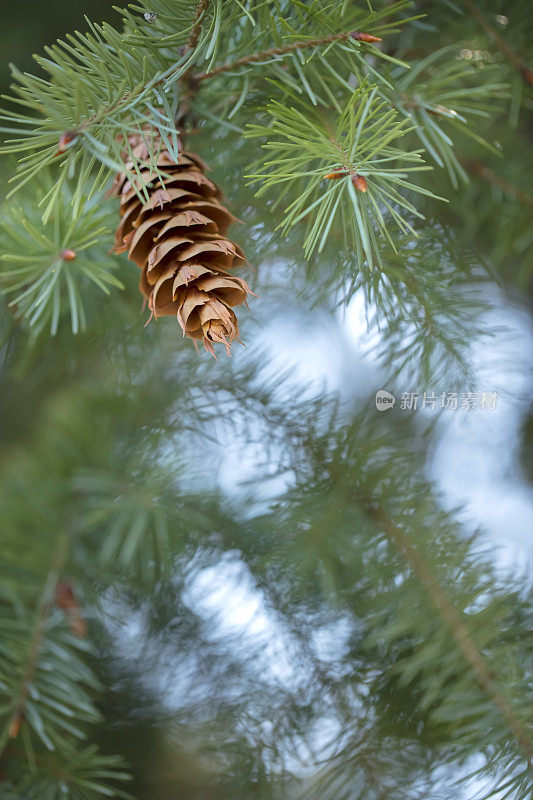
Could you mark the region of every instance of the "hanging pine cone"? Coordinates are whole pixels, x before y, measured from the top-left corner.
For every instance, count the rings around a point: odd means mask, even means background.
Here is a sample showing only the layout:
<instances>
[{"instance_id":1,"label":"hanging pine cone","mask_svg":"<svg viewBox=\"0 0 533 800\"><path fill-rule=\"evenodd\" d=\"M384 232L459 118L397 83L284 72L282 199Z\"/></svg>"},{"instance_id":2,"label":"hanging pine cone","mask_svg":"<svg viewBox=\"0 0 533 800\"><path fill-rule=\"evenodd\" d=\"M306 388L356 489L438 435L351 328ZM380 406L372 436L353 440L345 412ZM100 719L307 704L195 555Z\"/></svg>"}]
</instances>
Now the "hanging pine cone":
<instances>
[{"instance_id":1,"label":"hanging pine cone","mask_svg":"<svg viewBox=\"0 0 533 800\"><path fill-rule=\"evenodd\" d=\"M242 250L225 236L226 230L235 219L220 201L220 190L205 174L207 166L196 154L181 151L176 163L156 131L151 131L128 136L128 142L149 197L143 203L125 172L117 174L112 190L120 199L121 221L116 231L115 252L128 251L128 257L141 268L140 288L154 317L176 314L184 335L203 341L205 349L215 356L213 343L223 343L229 356L231 342L239 337L237 318L232 308L243 303L251 292L245 281L231 274L233 267L244 262ZM164 175L160 177L150 167L147 140L158 169ZM131 175L135 168L130 153L125 158L125 168Z\"/></svg>"}]
</instances>

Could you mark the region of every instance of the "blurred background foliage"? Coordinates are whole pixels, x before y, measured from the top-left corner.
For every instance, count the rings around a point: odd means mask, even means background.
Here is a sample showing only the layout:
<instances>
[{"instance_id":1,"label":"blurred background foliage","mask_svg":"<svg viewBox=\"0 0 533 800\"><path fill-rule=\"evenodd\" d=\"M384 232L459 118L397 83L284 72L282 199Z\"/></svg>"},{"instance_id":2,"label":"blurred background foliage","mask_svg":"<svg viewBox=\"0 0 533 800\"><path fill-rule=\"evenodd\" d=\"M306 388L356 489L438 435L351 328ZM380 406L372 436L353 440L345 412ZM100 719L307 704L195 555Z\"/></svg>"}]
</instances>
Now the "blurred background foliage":
<instances>
[{"instance_id":1,"label":"blurred background foliage","mask_svg":"<svg viewBox=\"0 0 533 800\"><path fill-rule=\"evenodd\" d=\"M234 228L252 266L250 282L260 298L242 318L244 348L218 365L183 340L170 319L144 326L135 267L108 252L118 209L114 199L99 200L84 216L68 218L103 286L82 281L78 296L65 285L60 308L27 294L8 307L22 289L2 262L0 381L0 576L0 795L8 800L95 800L115 793L143 800L235 800L302 797L325 800L503 797L529 798L533 784L531 600L526 577L501 570L487 541L456 509L450 513L428 468L442 427L438 414L376 413L373 394L383 381L393 391L482 389L476 343L488 336L498 361L489 377L505 394L507 370L526 371L526 355L513 366L497 343L506 335L486 315L505 306L530 311L532 287L531 167L532 87L467 6L440 0L421 0L403 14L426 13L393 41L391 57L422 60L414 98L406 99L407 85L379 90L405 116L407 102L432 131L429 144L414 130L408 148L427 148L435 168L421 178L427 191L451 201L407 196L427 217L418 240L407 229L380 249L383 267L361 260L359 268L332 232L320 254L304 260L305 223L282 238L276 227L285 217L274 192L256 196L247 171L255 147L259 173L265 159L255 140L241 135L245 123L268 124L258 109L276 85L289 96L292 88L279 63L270 63L239 107L240 77L232 75L192 101L196 129L188 134L243 224ZM3 55L22 70L32 69L30 55L69 30L84 29L83 13L118 24L110 2L55 1L14 5L0 35ZM3 256L20 249L18 264L31 271L67 243L62 225L38 218L33 189L4 203L11 220L0 241ZM475 4L509 48L533 68L533 24L529 2L481 0ZM365 294L370 337L361 323L356 331L373 357L373 373L346 334L340 306ZM439 110L463 81L474 86L465 107L488 147ZM531 421L527 397L517 413L524 475L531 481ZM319 95L319 71L314 61L297 65L302 84ZM51 599L46 591L51 574L63 589ZM446 46L459 54L449 67L441 66ZM343 51L331 54L332 63L353 57ZM11 169L3 162L2 195ZM18 241L9 240L18 215Z\"/></svg>"}]
</instances>

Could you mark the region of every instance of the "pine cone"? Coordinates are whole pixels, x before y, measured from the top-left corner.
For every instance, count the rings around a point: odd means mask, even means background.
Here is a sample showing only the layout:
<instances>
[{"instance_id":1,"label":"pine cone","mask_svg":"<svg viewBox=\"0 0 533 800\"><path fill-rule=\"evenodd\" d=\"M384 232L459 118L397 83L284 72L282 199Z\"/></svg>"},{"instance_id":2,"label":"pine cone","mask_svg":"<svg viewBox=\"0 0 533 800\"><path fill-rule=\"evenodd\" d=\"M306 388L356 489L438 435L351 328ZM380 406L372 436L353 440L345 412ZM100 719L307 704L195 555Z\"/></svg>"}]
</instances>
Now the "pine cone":
<instances>
[{"instance_id":1,"label":"pine cone","mask_svg":"<svg viewBox=\"0 0 533 800\"><path fill-rule=\"evenodd\" d=\"M184 335L203 341L205 349L216 357L212 343L223 343L229 356L231 342L239 337L237 318L233 310L235 306L246 303L247 295L252 293L246 282L230 273L235 265L244 262L242 250L225 236L226 230L235 219L220 201L220 190L205 174L207 166L196 154L181 151L176 163L156 131L149 131L127 137L131 150L125 157L125 171L117 175L111 191L120 197L121 221L116 231L115 252L125 252L141 269L140 288L154 317L176 314ZM128 175L134 174L138 168L149 198L143 203ZM150 169L147 142L149 142L160 176Z\"/></svg>"}]
</instances>

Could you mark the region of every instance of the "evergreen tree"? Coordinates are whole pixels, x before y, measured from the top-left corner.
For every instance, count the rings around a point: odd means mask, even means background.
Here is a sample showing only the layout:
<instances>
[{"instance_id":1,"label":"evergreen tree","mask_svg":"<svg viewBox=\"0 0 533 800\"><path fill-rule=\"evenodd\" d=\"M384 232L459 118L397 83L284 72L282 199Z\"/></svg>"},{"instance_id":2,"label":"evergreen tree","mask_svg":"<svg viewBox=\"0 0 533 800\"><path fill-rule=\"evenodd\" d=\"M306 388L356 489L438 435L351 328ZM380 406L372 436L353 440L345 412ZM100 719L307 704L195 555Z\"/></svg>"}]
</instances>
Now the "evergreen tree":
<instances>
[{"instance_id":1,"label":"evergreen tree","mask_svg":"<svg viewBox=\"0 0 533 800\"><path fill-rule=\"evenodd\" d=\"M529 183L533 70L531 11L527 0L371 0L145 0L46 47L35 75L13 69L13 87L1 113L6 186L1 213L0 666L0 795L3 800L319 798L337 800L498 797L516 800L533 796L532 603L520 581L498 571L480 536L445 507L426 471L433 421L399 408L379 415L370 392L366 402L311 390L292 375L273 372L262 338L282 314L304 314L307 328L330 319L356 295L361 296L391 391L478 392L470 345L486 333L483 312L504 292L529 293L532 269ZM263 634L237 636L223 610L242 586L241 604L261 607ZM219 478L225 447L254 462L247 489L232 493ZM218 617L202 599L208 575L222 594Z\"/></svg>"}]
</instances>

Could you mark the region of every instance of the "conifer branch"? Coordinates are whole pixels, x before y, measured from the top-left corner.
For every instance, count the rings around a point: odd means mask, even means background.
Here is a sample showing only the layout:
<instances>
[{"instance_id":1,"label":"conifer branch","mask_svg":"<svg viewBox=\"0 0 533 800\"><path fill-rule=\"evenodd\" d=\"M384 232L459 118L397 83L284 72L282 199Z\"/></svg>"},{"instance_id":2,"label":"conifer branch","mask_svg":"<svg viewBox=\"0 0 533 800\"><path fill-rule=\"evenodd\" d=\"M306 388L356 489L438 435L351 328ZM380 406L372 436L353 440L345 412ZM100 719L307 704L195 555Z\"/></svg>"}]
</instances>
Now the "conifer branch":
<instances>
[{"instance_id":1,"label":"conifer branch","mask_svg":"<svg viewBox=\"0 0 533 800\"><path fill-rule=\"evenodd\" d=\"M20 691L8 727L9 738L16 739L24 720L25 708L30 692L30 687L34 679L38 665L40 655L45 637L47 623L54 600L55 592L63 568L67 557L68 549L69 533L67 529L59 535L56 547L37 607L35 625L32 637L29 644L28 655L24 670ZM0 751L0 756L5 748L7 741Z\"/></svg>"},{"instance_id":2,"label":"conifer branch","mask_svg":"<svg viewBox=\"0 0 533 800\"><path fill-rule=\"evenodd\" d=\"M533 86L533 70L529 69L512 49L489 23L485 17L479 10L472 0L465 0L465 3L469 9L472 15L480 24L488 35L494 42L500 51L521 75L523 79L528 85Z\"/></svg>"},{"instance_id":3,"label":"conifer branch","mask_svg":"<svg viewBox=\"0 0 533 800\"><path fill-rule=\"evenodd\" d=\"M370 34L353 31L340 33L334 34L327 37L316 38L307 40L297 41L287 45L275 47L243 57L234 61L223 64L212 70L201 73L197 73L194 77L195 81L200 82L226 72L232 71L240 67L267 60L309 47L317 47L324 46L339 41L346 41L350 39L365 43L375 43L383 40Z\"/></svg>"},{"instance_id":4,"label":"conifer branch","mask_svg":"<svg viewBox=\"0 0 533 800\"><path fill-rule=\"evenodd\" d=\"M198 157L180 151L182 128L192 97L201 91L199 133L209 135L217 169L247 222L243 236L249 261L261 269L275 254L281 268L268 271L262 291L270 305L260 322L291 313L293 288L314 305L360 292L385 372L421 371L417 387L444 378L454 388L466 346L485 326L480 261L497 262L528 246L522 205L533 207L533 197L496 174L474 149L460 150L460 136L482 143L471 120L482 116L489 124L488 141L509 142L496 119L494 99L506 91L507 59L533 85L531 72L482 17L483 3L466 1L504 55L480 70L458 57L454 31L442 35L454 44L435 50L432 38L409 71L394 55L373 47L369 51L349 43L388 41L392 23L382 24L392 12L402 26L407 0L366 12L359 4L262 1L152 0L124 11L124 29L90 25L90 34L71 37L46 51L44 77L15 72L15 103L3 112L8 152L20 154L18 204L3 204L0 285L13 312L31 332L62 331L51 348L45 336L35 336L30 349L20 334L1 375L14 402L8 423L20 439L14 471L5 447L6 486L2 486L2 552L8 554L8 593L0 590L0 793L3 800L128 796L114 785L127 777L119 763L88 744L101 720L93 695L102 690L95 673L112 676L105 662L117 663L113 632L121 616L127 624L138 598L149 610L140 629L150 658L140 671L127 669L124 689L131 701L129 675L143 682L170 661L174 644L187 658L180 673L184 699L183 751L212 744L207 794L225 797L236 784L243 796L278 794L280 785L309 799L453 796L441 784L472 758L482 757L481 778L500 784L492 796L524 797L532 789L531 601L506 585L437 502L425 477L426 442L417 438L416 448L404 446L409 435L418 436L419 422L387 416L375 435L367 415L357 415L349 424L340 392L337 404L319 392L310 400L299 397L299 379L287 373L286 390L278 373L265 377L264 365L249 360L217 379L159 326L141 330L137 302L101 302L102 291L118 285L118 262L107 256L107 210L99 194L118 163L123 228L129 225L146 278L151 254L170 272L156 289L146 280L146 292L164 310L163 285L173 294L176 275L169 254L186 255L178 289L194 298L192 281L214 281L220 287L238 279L222 276L204 279L188 256L209 251L203 270L226 261L221 230L230 220ZM197 610L182 600L204 568L225 584L226 556L237 563L268 615L287 638L288 679L281 689L276 667L270 678L263 640L228 635L205 653L211 634ZM265 449L250 480L272 480L264 497L244 504L213 477L197 491L191 485L203 453L197 440ZM439 216L421 153L451 176L464 180L468 171L510 196L499 237L498 215L489 202L475 212L468 192L456 193L451 221ZM66 563L112 587L120 617L103 608L103 646L95 653L73 626L82 624L70 586L62 580ZM76 505L76 547L69 550L64 520L65 475L82 500ZM464 232L493 227L494 257L486 245L491 236L474 236L480 251L461 250ZM300 784L293 754L320 754ZM39 529L43 536L18 562L20 534ZM246 171L269 202L253 204L244 187ZM330 749L315 723L325 716L335 722ZM35 397L35 426L26 426L25 396ZM152 766L148 755L135 763L139 786ZM197 681L195 667L213 654L214 669ZM398 54L422 39L417 29L399 41ZM68 375L68 392L52 393L53 378ZM278 248L273 230L293 231L288 244ZM303 241L306 255L325 252L304 265L295 249ZM243 129L262 140L263 150L248 145ZM228 703L218 690L228 664ZM133 194L147 192L160 207L151 208ZM146 705L146 719L161 713L161 702ZM68 316L73 332L88 326L89 337L70 338ZM461 370L461 385L469 389L476 378ZM105 722L115 718L115 706L104 703ZM518 163L525 172L530 151L524 147Z\"/></svg>"},{"instance_id":5,"label":"conifer branch","mask_svg":"<svg viewBox=\"0 0 533 800\"><path fill-rule=\"evenodd\" d=\"M400 553L404 555L419 578L430 594L435 606L448 626L459 649L477 677L479 686L492 701L505 721L520 747L527 757L529 764L533 763L533 746L525 728L517 718L510 702L502 693L498 684L488 668L480 651L472 640L467 627L462 620L458 609L439 582L430 566L421 554L411 543L405 532L390 520L383 510L370 502L366 502L364 508L366 515L379 525Z\"/></svg>"},{"instance_id":6,"label":"conifer branch","mask_svg":"<svg viewBox=\"0 0 533 800\"><path fill-rule=\"evenodd\" d=\"M473 174L480 177L503 191L514 199L526 206L533 207L533 196L520 189L510 182L496 174L492 169L482 162L474 160L465 162L466 169Z\"/></svg>"}]
</instances>

